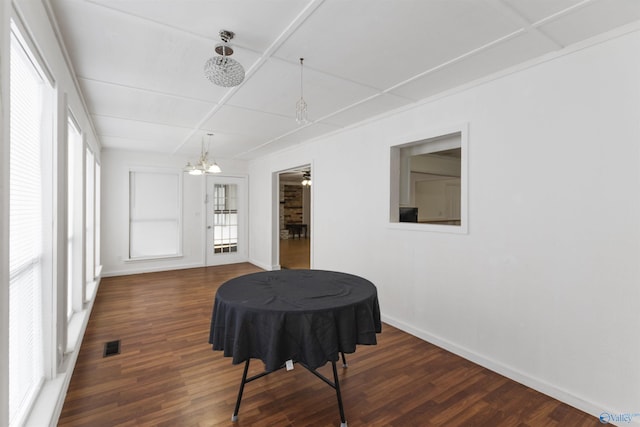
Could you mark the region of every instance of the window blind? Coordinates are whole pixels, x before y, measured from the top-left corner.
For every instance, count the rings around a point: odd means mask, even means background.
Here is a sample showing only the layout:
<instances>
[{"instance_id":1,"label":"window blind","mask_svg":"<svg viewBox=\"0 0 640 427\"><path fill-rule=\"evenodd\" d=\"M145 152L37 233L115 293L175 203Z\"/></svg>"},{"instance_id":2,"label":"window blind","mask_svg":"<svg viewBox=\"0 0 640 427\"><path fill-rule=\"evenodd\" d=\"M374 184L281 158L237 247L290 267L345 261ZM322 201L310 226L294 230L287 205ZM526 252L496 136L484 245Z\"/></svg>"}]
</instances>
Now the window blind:
<instances>
[{"instance_id":1,"label":"window blind","mask_svg":"<svg viewBox=\"0 0 640 427\"><path fill-rule=\"evenodd\" d=\"M177 256L181 255L181 172L141 171L142 170L130 171L130 252L130 259Z\"/></svg>"},{"instance_id":2,"label":"window blind","mask_svg":"<svg viewBox=\"0 0 640 427\"><path fill-rule=\"evenodd\" d=\"M11 425L19 423L29 409L43 380L42 315L42 243L43 212L41 139L43 107L43 81L17 38L12 33L10 53L10 166L9 267L10 271L9 330L9 413Z\"/></svg>"}]
</instances>

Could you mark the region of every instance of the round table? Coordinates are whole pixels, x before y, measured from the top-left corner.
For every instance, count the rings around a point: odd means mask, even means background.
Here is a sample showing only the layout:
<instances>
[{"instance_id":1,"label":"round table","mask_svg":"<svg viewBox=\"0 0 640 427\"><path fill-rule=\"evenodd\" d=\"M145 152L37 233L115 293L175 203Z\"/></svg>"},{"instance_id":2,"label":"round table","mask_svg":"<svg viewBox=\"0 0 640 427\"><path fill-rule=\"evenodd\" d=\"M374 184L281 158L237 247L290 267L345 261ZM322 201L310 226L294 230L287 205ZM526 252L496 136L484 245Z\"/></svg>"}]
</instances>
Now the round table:
<instances>
[{"instance_id":1,"label":"round table","mask_svg":"<svg viewBox=\"0 0 640 427\"><path fill-rule=\"evenodd\" d=\"M209 341L214 350L224 350L224 356L231 357L233 364L246 363L236 407L231 420L236 420L244 384L281 368L287 363L298 362L337 390L342 425L346 425L343 412L335 363L341 354L355 352L357 344L373 345L377 343L376 334L381 332L380 310L375 286L368 280L351 274L320 270L280 270L250 274L232 279L221 285L216 294L213 308ZM248 379L246 375L251 358L263 360L265 367L264 373ZM321 376L315 369L331 361L334 371L334 383Z\"/></svg>"}]
</instances>

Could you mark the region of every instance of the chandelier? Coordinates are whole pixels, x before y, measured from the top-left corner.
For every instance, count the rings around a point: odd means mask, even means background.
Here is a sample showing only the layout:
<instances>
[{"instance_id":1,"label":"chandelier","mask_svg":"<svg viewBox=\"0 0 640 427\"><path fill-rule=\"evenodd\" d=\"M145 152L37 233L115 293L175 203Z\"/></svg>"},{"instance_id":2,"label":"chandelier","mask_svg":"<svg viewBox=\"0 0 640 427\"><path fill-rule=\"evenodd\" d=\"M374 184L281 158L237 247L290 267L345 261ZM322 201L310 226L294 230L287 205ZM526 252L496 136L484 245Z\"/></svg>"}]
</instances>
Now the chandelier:
<instances>
[{"instance_id":1,"label":"chandelier","mask_svg":"<svg viewBox=\"0 0 640 427\"><path fill-rule=\"evenodd\" d=\"M303 97L303 62L304 58L300 58L300 93L301 95L299 99L296 104L296 122L299 124L305 124L309 123L307 112L307 104Z\"/></svg>"},{"instance_id":2,"label":"chandelier","mask_svg":"<svg viewBox=\"0 0 640 427\"><path fill-rule=\"evenodd\" d=\"M208 133L209 141L207 145L207 150L205 151L204 135L202 138L201 147L201 154L199 160L192 165L189 161L183 170L191 175L196 175L211 174L222 173L221 169L214 160L210 162L208 158L208 151L210 143L210 140L213 135L212 133Z\"/></svg>"},{"instance_id":3,"label":"chandelier","mask_svg":"<svg viewBox=\"0 0 640 427\"><path fill-rule=\"evenodd\" d=\"M212 57L205 63L204 70L205 77L213 83L219 86L226 87L231 87L239 85L244 80L245 74L244 69L240 63L230 57L234 52L228 42L235 36L233 32L221 29L219 33L222 43L216 44L215 51L219 56Z\"/></svg>"}]
</instances>

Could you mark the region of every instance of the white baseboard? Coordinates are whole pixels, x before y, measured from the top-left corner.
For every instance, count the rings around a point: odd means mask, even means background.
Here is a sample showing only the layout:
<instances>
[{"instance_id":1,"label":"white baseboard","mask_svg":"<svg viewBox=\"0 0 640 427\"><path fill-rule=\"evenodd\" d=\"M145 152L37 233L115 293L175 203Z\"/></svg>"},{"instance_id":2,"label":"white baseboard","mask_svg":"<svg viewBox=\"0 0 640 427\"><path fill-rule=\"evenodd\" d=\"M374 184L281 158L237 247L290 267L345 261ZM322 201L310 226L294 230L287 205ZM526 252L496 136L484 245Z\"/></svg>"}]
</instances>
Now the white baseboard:
<instances>
[{"instance_id":1,"label":"white baseboard","mask_svg":"<svg viewBox=\"0 0 640 427\"><path fill-rule=\"evenodd\" d=\"M444 349L488 369L524 385L578 409L599 419L603 412L603 405L588 401L547 382L534 377L456 344L406 323L390 316L382 315L382 321L401 330ZM621 423L610 420L606 424L621 426L640 425L640 413L629 421Z\"/></svg>"},{"instance_id":2,"label":"white baseboard","mask_svg":"<svg viewBox=\"0 0 640 427\"><path fill-rule=\"evenodd\" d=\"M102 272L102 277L108 277L128 275L147 273L166 271L187 269L205 267L205 265L201 263L192 263L194 264L189 264L173 266L164 266L144 267L132 269L120 270L107 270Z\"/></svg>"},{"instance_id":3,"label":"white baseboard","mask_svg":"<svg viewBox=\"0 0 640 427\"><path fill-rule=\"evenodd\" d=\"M265 264L260 262L253 259L249 259L248 263L249 262L254 265L264 270L269 271L280 270L280 265L275 265Z\"/></svg>"}]
</instances>

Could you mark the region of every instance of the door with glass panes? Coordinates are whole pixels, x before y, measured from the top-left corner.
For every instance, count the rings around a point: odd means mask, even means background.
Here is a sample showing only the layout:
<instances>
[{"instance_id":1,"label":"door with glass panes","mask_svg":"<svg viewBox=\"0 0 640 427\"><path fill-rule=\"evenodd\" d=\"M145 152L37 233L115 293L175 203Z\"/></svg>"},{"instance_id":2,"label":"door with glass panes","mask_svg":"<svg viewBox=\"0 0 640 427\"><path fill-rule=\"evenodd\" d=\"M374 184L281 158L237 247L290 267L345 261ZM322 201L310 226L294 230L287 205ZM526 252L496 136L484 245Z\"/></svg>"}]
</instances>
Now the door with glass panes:
<instances>
[{"instance_id":1,"label":"door with glass panes","mask_svg":"<svg viewBox=\"0 0 640 427\"><path fill-rule=\"evenodd\" d=\"M209 266L247 261L246 205L246 178L207 176L207 186L205 202L206 210L207 247L206 252L206 263Z\"/></svg>"}]
</instances>

